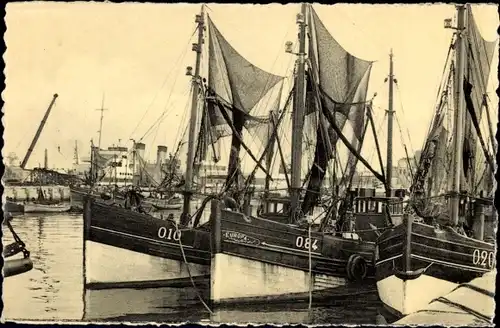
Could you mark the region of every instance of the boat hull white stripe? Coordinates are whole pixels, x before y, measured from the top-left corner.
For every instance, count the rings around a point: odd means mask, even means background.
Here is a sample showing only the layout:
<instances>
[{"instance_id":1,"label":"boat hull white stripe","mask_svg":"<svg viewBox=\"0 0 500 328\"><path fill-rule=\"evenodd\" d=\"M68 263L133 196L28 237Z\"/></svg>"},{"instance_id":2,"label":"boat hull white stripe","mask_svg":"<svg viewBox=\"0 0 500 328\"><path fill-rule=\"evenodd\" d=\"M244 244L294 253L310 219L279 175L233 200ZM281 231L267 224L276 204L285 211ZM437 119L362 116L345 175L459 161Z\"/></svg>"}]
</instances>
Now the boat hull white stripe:
<instances>
[{"instance_id":1,"label":"boat hull white stripe","mask_svg":"<svg viewBox=\"0 0 500 328\"><path fill-rule=\"evenodd\" d=\"M398 258L402 257L402 254L400 254L395 256L394 256L380 261L375 264L375 266L378 266L386 262L394 260Z\"/></svg>"},{"instance_id":2,"label":"boat hull white stripe","mask_svg":"<svg viewBox=\"0 0 500 328\"><path fill-rule=\"evenodd\" d=\"M485 273L491 271L488 269L484 269L476 267L459 264L454 263L447 261L432 259L434 258L425 257L418 255L412 254L411 257L420 260L432 263L438 263L457 268L465 269L478 272Z\"/></svg>"},{"instance_id":3,"label":"boat hull white stripe","mask_svg":"<svg viewBox=\"0 0 500 328\"><path fill-rule=\"evenodd\" d=\"M93 226L91 226L91 229L94 229L108 232L117 235L121 235L135 238L145 240L154 244L160 245L179 246L179 243L175 242L174 243L170 242L161 241L150 238L122 232L112 230ZM194 249L192 246L183 244L182 247L185 248L189 248ZM206 251L198 250L201 252L204 252L209 253Z\"/></svg>"}]
</instances>

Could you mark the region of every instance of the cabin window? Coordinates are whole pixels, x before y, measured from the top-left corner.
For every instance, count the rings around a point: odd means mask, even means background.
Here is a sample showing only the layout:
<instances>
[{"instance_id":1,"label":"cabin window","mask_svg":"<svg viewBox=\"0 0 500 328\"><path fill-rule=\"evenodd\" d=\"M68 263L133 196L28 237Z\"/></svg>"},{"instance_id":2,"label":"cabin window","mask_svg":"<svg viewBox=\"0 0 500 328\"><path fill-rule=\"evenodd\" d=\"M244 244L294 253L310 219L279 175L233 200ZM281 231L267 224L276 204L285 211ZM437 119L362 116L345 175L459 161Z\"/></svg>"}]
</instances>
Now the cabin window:
<instances>
[{"instance_id":1,"label":"cabin window","mask_svg":"<svg viewBox=\"0 0 500 328\"><path fill-rule=\"evenodd\" d=\"M346 239L358 240L360 239L358 234L357 233L349 232L344 232L343 234L342 232L342 237Z\"/></svg>"}]
</instances>

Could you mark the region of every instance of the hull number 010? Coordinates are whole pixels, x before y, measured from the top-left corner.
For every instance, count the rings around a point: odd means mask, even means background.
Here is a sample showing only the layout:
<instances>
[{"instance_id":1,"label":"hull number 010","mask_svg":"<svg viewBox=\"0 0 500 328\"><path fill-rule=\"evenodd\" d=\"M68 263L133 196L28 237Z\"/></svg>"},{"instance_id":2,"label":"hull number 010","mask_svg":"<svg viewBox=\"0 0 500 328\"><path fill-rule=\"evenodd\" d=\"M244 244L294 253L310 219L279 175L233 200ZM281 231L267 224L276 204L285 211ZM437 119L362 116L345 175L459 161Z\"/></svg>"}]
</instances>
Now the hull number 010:
<instances>
[{"instance_id":1,"label":"hull number 010","mask_svg":"<svg viewBox=\"0 0 500 328\"><path fill-rule=\"evenodd\" d=\"M160 227L158 231L158 237L161 239L172 240L179 241L181 236L181 232L178 230L174 230L171 228Z\"/></svg>"},{"instance_id":2,"label":"hull number 010","mask_svg":"<svg viewBox=\"0 0 500 328\"><path fill-rule=\"evenodd\" d=\"M314 252L315 251L318 249L317 242L318 244L318 240L314 238L305 238L301 236L297 236L296 239L295 245L297 248L309 250L307 249L311 248Z\"/></svg>"},{"instance_id":3,"label":"hull number 010","mask_svg":"<svg viewBox=\"0 0 500 328\"><path fill-rule=\"evenodd\" d=\"M473 264L475 265L479 265L484 267L493 268L494 266L495 259L494 252L489 252L485 250L483 250L475 249L473 253Z\"/></svg>"}]
</instances>

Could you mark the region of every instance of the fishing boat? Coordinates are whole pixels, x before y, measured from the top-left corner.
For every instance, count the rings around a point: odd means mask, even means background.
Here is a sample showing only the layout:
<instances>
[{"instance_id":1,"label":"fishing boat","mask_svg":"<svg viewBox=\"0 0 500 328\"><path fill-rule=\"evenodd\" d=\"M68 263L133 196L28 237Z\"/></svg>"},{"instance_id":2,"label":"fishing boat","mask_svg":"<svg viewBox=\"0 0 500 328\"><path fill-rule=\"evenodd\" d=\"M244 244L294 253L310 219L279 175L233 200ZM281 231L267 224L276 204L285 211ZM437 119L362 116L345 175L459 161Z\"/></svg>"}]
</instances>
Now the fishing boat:
<instances>
[{"instance_id":1,"label":"fishing boat","mask_svg":"<svg viewBox=\"0 0 500 328\"><path fill-rule=\"evenodd\" d=\"M85 172L85 183L80 185L72 185L71 190L71 203L73 208L83 209L84 198L89 195L103 199L112 199L118 204L123 204L125 200L125 192L131 187L135 188L143 198L142 206L147 212L180 209L182 200L171 191L173 185L179 182L176 154L165 160L167 146L158 146L157 158L154 176L148 172L147 163L143 158L144 144L135 142L132 151L132 163L127 162L124 165L123 160L128 158L130 154L110 154L103 155L99 147L91 145L91 164L88 172ZM132 176L131 180L109 177L104 180L117 167L125 167L124 172L114 172L115 177L119 175ZM107 149L112 151L127 149L122 147L111 147ZM159 176L165 175L162 181L158 182L154 180ZM136 177L135 171L139 172ZM144 186L150 183L149 187ZM107 167L110 171L106 172ZM131 173L126 171L130 169Z\"/></svg>"},{"instance_id":2,"label":"fishing boat","mask_svg":"<svg viewBox=\"0 0 500 328\"><path fill-rule=\"evenodd\" d=\"M4 265L3 268L3 277L7 278L13 276L28 272L33 269L33 263L30 257L30 252L26 248L25 244L17 234L14 230L11 224L12 216L9 212L4 218L4 223L10 231L14 239L14 242L7 245L3 248ZM19 255L20 253L22 257L16 256Z\"/></svg>"},{"instance_id":3,"label":"fishing boat","mask_svg":"<svg viewBox=\"0 0 500 328\"><path fill-rule=\"evenodd\" d=\"M378 230L386 228L402 214L401 200L389 188L387 197L362 196L349 194L350 184L358 160L388 187L383 173L378 173L360 154L367 127L371 122L371 99L366 98L372 62L357 58L345 50L328 31L311 5L304 4L296 19L299 26L299 53L293 53L293 42L286 43L286 52L297 55L293 96L291 164L291 180L287 179L289 196L268 198L265 210L253 216L244 204L242 211L227 202L212 201L212 222L211 301L216 304L242 302L278 301L282 298L329 288L338 295L350 293L354 286L358 289L375 289L373 257ZM325 210L318 206L318 196L331 160L336 156L342 144L348 151L348 160L334 193L335 199ZM303 147L306 142L306 131L314 131L313 161L305 178L302 174ZM283 161L282 148L275 134L278 153ZM351 141L346 136L346 128L352 128ZM232 81L231 70L227 70L226 80ZM244 196L247 205L250 192L247 188ZM238 154L235 150L233 160L238 161ZM232 203L238 203L237 195ZM233 133L234 141L238 133ZM274 124L279 125L278 117Z\"/></svg>"},{"instance_id":4,"label":"fishing boat","mask_svg":"<svg viewBox=\"0 0 500 328\"><path fill-rule=\"evenodd\" d=\"M165 202L162 204L157 203L159 202L151 202L151 206L156 210L158 211L169 210L179 210L182 208L182 204L178 203L171 203ZM148 201L147 201L144 203L148 203Z\"/></svg>"},{"instance_id":5,"label":"fishing boat","mask_svg":"<svg viewBox=\"0 0 500 328\"><path fill-rule=\"evenodd\" d=\"M24 204L24 213L61 213L70 211L72 205L68 204L49 204L51 205L43 204L31 203L28 203Z\"/></svg>"},{"instance_id":6,"label":"fishing boat","mask_svg":"<svg viewBox=\"0 0 500 328\"><path fill-rule=\"evenodd\" d=\"M38 188L38 198L31 202L26 202L24 205L24 213L57 213L68 212L71 208L71 204L58 201L59 200L47 199L45 196L41 188Z\"/></svg>"},{"instance_id":7,"label":"fishing boat","mask_svg":"<svg viewBox=\"0 0 500 328\"><path fill-rule=\"evenodd\" d=\"M497 214L492 201L495 186L494 179L495 167L490 149L496 149L486 94L486 88L496 43L483 40L469 5L456 5L457 13L456 27L452 27L452 19L445 20L445 27L454 29L447 60L435 115L431 124L411 190L410 200L402 225L383 232L377 242L375 262L378 293L389 315L400 317L421 310L433 300L445 295L461 285L496 268L495 228L497 224ZM480 124L482 120L486 121L490 131L482 131ZM453 121L445 118L453 113ZM485 139L489 132L489 141Z\"/></svg>"},{"instance_id":8,"label":"fishing boat","mask_svg":"<svg viewBox=\"0 0 500 328\"><path fill-rule=\"evenodd\" d=\"M7 198L4 204L4 212L17 213L23 213L24 211L24 205L21 203L15 202Z\"/></svg>"},{"instance_id":9,"label":"fishing boat","mask_svg":"<svg viewBox=\"0 0 500 328\"><path fill-rule=\"evenodd\" d=\"M143 208L144 202L138 191L132 189L127 192L123 206L107 204L94 197L87 197L84 207L84 247L87 288L144 287L177 285L184 283L191 284L193 279L206 278L210 273L211 254L210 227L207 220L210 197L206 199L195 197L195 179L198 163L204 160L210 150L209 146L230 135L233 131L227 126L233 124L229 113L223 113L228 120L213 111L211 91L219 81L217 67L227 67L220 53L215 51L213 47L220 44L235 55L230 67L239 69L243 62L248 68L245 75L235 76L235 83L242 82L239 96L243 99L253 97L252 101L258 102L262 90L256 90L248 87L255 83L262 83L268 76L272 78L272 86L281 81L282 77L272 75L259 69L238 55L211 23L208 59L208 81L202 77L201 64L201 54L205 41L205 13L202 5L202 11L196 18L199 41L192 46L197 56L195 70L188 66L186 74L192 78L192 95L188 134L186 170L183 185L174 191L183 193L182 216L176 217L172 214L165 218L149 215ZM269 124L268 117L262 118L247 113L248 122L238 127L250 129L260 124ZM155 268L146 275L139 269L143 264Z\"/></svg>"}]
</instances>

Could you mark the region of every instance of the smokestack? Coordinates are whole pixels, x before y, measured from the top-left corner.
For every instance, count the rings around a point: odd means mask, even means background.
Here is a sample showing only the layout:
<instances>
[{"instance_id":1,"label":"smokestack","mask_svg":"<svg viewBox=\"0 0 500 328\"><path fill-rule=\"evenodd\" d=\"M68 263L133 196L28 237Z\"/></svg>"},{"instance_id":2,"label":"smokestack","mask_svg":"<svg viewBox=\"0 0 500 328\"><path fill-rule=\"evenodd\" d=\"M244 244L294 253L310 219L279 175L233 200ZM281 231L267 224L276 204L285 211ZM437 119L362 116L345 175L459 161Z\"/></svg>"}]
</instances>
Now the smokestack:
<instances>
[{"instance_id":1,"label":"smokestack","mask_svg":"<svg viewBox=\"0 0 500 328\"><path fill-rule=\"evenodd\" d=\"M141 158L144 159L145 150L145 146L147 146L143 143L136 143L135 145L136 155Z\"/></svg>"},{"instance_id":2,"label":"smokestack","mask_svg":"<svg viewBox=\"0 0 500 328\"><path fill-rule=\"evenodd\" d=\"M139 175L139 183L142 179L142 168L141 161L144 161L145 147L146 145L143 143L135 143L136 160L135 161L135 173Z\"/></svg>"},{"instance_id":3,"label":"smokestack","mask_svg":"<svg viewBox=\"0 0 500 328\"><path fill-rule=\"evenodd\" d=\"M44 168L47 169L48 169L48 153L47 149L45 149L44 154Z\"/></svg>"},{"instance_id":4,"label":"smokestack","mask_svg":"<svg viewBox=\"0 0 500 328\"><path fill-rule=\"evenodd\" d=\"M168 148L165 146L159 145L157 148L157 152L156 165L161 168L161 164L166 162Z\"/></svg>"}]
</instances>

